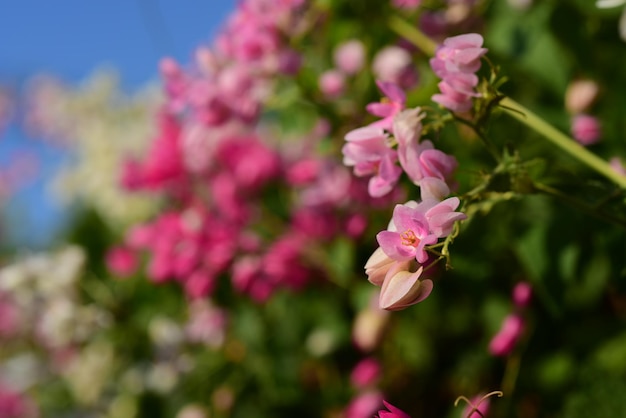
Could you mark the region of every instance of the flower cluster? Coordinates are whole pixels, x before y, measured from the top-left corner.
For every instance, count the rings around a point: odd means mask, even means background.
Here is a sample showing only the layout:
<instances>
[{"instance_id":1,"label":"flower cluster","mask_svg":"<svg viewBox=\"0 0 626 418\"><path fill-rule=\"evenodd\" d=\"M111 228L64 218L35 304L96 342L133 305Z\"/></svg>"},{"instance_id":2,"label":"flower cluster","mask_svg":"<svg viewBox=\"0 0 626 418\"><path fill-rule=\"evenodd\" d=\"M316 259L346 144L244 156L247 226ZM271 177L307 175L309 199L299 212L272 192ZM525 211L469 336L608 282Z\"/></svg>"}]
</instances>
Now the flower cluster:
<instances>
[{"instance_id":1,"label":"flower cluster","mask_svg":"<svg viewBox=\"0 0 626 418\"><path fill-rule=\"evenodd\" d=\"M405 109L406 95L396 84L385 82L378 82L378 86L386 95L387 99L379 103L371 103L366 107L369 112L382 118L374 123L348 132L345 137L346 143L342 149L344 157L343 161L345 165L354 167L354 175L361 177L371 176L368 189L371 196L378 197L390 193L398 182L401 174L405 172L413 183L419 186L424 179L437 179L438 187L446 188L446 182L452 186L452 176L457 165L455 158L436 149L431 141L422 139L422 120L425 116L420 108ZM392 139L397 143L396 149L392 145Z\"/></svg>"},{"instance_id":2,"label":"flower cluster","mask_svg":"<svg viewBox=\"0 0 626 418\"><path fill-rule=\"evenodd\" d=\"M454 211L460 203L458 198L454 197L441 201L429 197L418 203L411 201L401 205L396 205L388 230L380 232L376 237L380 246L372 255L364 267L370 282L381 287L379 304L382 309L398 310L419 302L428 297L433 287L430 269L435 262L425 248L429 245L433 245L441 238L447 237L452 231L455 222L467 218L463 213Z\"/></svg>"},{"instance_id":3,"label":"flower cluster","mask_svg":"<svg viewBox=\"0 0 626 418\"><path fill-rule=\"evenodd\" d=\"M481 66L480 58L487 53L487 49L482 47L484 38L478 34L465 34L446 39L436 52L435 57L430 60L431 67L435 73L442 80L438 85L441 93L433 95L432 100L444 107L454 112L468 112L472 106L472 98L481 96L475 90L479 80L475 73Z\"/></svg>"}]
</instances>

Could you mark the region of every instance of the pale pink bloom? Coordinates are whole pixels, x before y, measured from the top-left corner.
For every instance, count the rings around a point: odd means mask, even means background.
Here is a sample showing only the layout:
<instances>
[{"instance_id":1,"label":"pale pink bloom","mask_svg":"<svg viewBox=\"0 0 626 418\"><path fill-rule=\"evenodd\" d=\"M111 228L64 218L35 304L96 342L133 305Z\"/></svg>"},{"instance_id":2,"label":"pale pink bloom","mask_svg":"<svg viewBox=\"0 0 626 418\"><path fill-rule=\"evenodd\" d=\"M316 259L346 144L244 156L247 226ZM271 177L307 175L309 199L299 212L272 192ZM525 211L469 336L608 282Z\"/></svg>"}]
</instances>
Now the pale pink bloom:
<instances>
[{"instance_id":1,"label":"pale pink bloom","mask_svg":"<svg viewBox=\"0 0 626 418\"><path fill-rule=\"evenodd\" d=\"M472 106L472 98L480 95L474 91L480 79L474 74L481 66L481 57L487 52L487 48L482 48L483 40L482 36L478 34L465 34L445 39L443 44L436 50L435 57L430 60L431 69L443 80L438 84L441 93L433 95L432 100L453 112L465 112L470 110Z\"/></svg>"},{"instance_id":2,"label":"pale pink bloom","mask_svg":"<svg viewBox=\"0 0 626 418\"><path fill-rule=\"evenodd\" d=\"M340 97L344 93L346 84L345 75L340 71L335 69L331 69L324 72L320 75L318 82L319 88L323 95L328 99L332 99Z\"/></svg>"},{"instance_id":3,"label":"pale pink bloom","mask_svg":"<svg viewBox=\"0 0 626 418\"><path fill-rule=\"evenodd\" d=\"M480 58L487 53L487 48L482 48L483 42L482 36L474 33L470 33L447 38L437 50L434 57L430 62L435 74L444 79L450 74L461 73L475 73L481 66Z\"/></svg>"},{"instance_id":4,"label":"pale pink bloom","mask_svg":"<svg viewBox=\"0 0 626 418\"><path fill-rule=\"evenodd\" d=\"M589 109L596 99L599 93L599 86L595 81L588 79L580 79L572 82L568 85L565 95L565 107L568 112L572 114L580 114Z\"/></svg>"},{"instance_id":5,"label":"pale pink bloom","mask_svg":"<svg viewBox=\"0 0 626 418\"><path fill-rule=\"evenodd\" d=\"M612 169L619 174L626 176L626 168L619 157L614 157L610 159L609 163Z\"/></svg>"},{"instance_id":6,"label":"pale pink bloom","mask_svg":"<svg viewBox=\"0 0 626 418\"><path fill-rule=\"evenodd\" d=\"M469 111L472 107L472 96L459 92L452 87L444 80L437 84L441 92L440 94L436 94L431 97L433 101L454 112L461 112L461 113Z\"/></svg>"},{"instance_id":7,"label":"pale pink bloom","mask_svg":"<svg viewBox=\"0 0 626 418\"><path fill-rule=\"evenodd\" d=\"M533 292L531 283L526 282L519 282L514 286L512 293L512 297L513 303L517 306L522 308L528 306L532 300L532 296Z\"/></svg>"},{"instance_id":8,"label":"pale pink bloom","mask_svg":"<svg viewBox=\"0 0 626 418\"><path fill-rule=\"evenodd\" d=\"M388 271L396 264L396 260L390 257L384 252L382 248L378 247L370 257L365 265L365 272L370 282L378 286L382 286L383 283Z\"/></svg>"},{"instance_id":9,"label":"pale pink bloom","mask_svg":"<svg viewBox=\"0 0 626 418\"><path fill-rule=\"evenodd\" d=\"M571 129L574 139L582 145L591 145L596 143L600 140L602 133L600 122L596 117L584 114L573 116Z\"/></svg>"},{"instance_id":10,"label":"pale pink bloom","mask_svg":"<svg viewBox=\"0 0 626 418\"><path fill-rule=\"evenodd\" d=\"M412 88L418 83L418 76L417 71L410 53L405 49L399 46L387 46L376 53L373 60L372 69L375 76L378 80L394 83L404 88Z\"/></svg>"},{"instance_id":11,"label":"pale pink bloom","mask_svg":"<svg viewBox=\"0 0 626 418\"><path fill-rule=\"evenodd\" d=\"M510 354L513 350L517 342L523 333L524 325L524 321L522 317L516 314L506 316L499 331L491 340L489 344L489 352L495 356L505 356Z\"/></svg>"},{"instance_id":12,"label":"pale pink bloom","mask_svg":"<svg viewBox=\"0 0 626 418\"><path fill-rule=\"evenodd\" d=\"M490 402L489 398L483 399L483 395L478 395L470 399L470 403L464 409L462 413L460 418L486 418L489 412Z\"/></svg>"},{"instance_id":13,"label":"pale pink bloom","mask_svg":"<svg viewBox=\"0 0 626 418\"><path fill-rule=\"evenodd\" d=\"M376 81L378 87L385 96L384 101L371 103L366 106L366 110L370 113L383 119L375 122L370 125L371 126L384 129L388 131L392 131L392 128L394 117L405 108L406 96L405 92L395 83L381 80Z\"/></svg>"},{"instance_id":14,"label":"pale pink bloom","mask_svg":"<svg viewBox=\"0 0 626 418\"><path fill-rule=\"evenodd\" d=\"M400 310L412 305L419 303L428 297L432 291L433 287L433 283L430 279L422 277L423 273L423 267L421 266L414 272L408 270L410 264L396 262L388 272L383 282L379 298L379 305L381 309L393 311Z\"/></svg>"},{"instance_id":15,"label":"pale pink bloom","mask_svg":"<svg viewBox=\"0 0 626 418\"><path fill-rule=\"evenodd\" d=\"M412 418L408 414L396 407L385 401L383 403L387 411L381 409L378 413L378 418Z\"/></svg>"},{"instance_id":16,"label":"pale pink bloom","mask_svg":"<svg viewBox=\"0 0 626 418\"><path fill-rule=\"evenodd\" d=\"M355 74L363 68L365 61L365 48L362 42L356 39L351 39L353 40L346 41L337 46L333 53L334 62L337 68L346 74L351 75Z\"/></svg>"},{"instance_id":17,"label":"pale pink bloom","mask_svg":"<svg viewBox=\"0 0 626 418\"><path fill-rule=\"evenodd\" d=\"M347 142L342 149L344 157L343 161L346 166L354 166L354 171L355 175L360 177L374 175L370 178L368 189L370 196L375 197L383 196L391 191L396 184L402 172L401 168L396 165L397 157L397 152L387 146L387 136L382 128L371 125L365 127L356 129L348 133L345 138Z\"/></svg>"},{"instance_id":18,"label":"pale pink bloom","mask_svg":"<svg viewBox=\"0 0 626 418\"><path fill-rule=\"evenodd\" d=\"M351 400L345 411L345 418L371 418L381 406L383 402L383 396L381 392L377 390L370 390L357 395L356 397Z\"/></svg>"},{"instance_id":19,"label":"pale pink bloom","mask_svg":"<svg viewBox=\"0 0 626 418\"><path fill-rule=\"evenodd\" d=\"M106 262L108 269L116 275L122 277L127 277L133 274L136 270L138 266L137 254L132 249L122 246L116 246L109 250L106 255Z\"/></svg>"},{"instance_id":20,"label":"pale pink bloom","mask_svg":"<svg viewBox=\"0 0 626 418\"><path fill-rule=\"evenodd\" d=\"M367 357L369 358L362 359L353 369L350 375L351 384L356 388L362 389L375 384L381 376L381 365L374 357Z\"/></svg>"},{"instance_id":21,"label":"pale pink bloom","mask_svg":"<svg viewBox=\"0 0 626 418\"><path fill-rule=\"evenodd\" d=\"M416 67L413 63L413 59L408 51L400 46L392 45L384 48L377 52L372 62L372 71L376 79L392 83L407 89L415 87L419 79Z\"/></svg>"},{"instance_id":22,"label":"pale pink bloom","mask_svg":"<svg viewBox=\"0 0 626 418\"><path fill-rule=\"evenodd\" d=\"M449 180L457 166L456 158L435 149L431 141L427 140L420 142L420 137L422 128L421 121L423 117L419 108L401 111L394 119L393 129L396 140L398 143L398 157L400 164L409 177L416 185L420 185L421 179L434 177L444 181Z\"/></svg>"},{"instance_id":23,"label":"pale pink bloom","mask_svg":"<svg viewBox=\"0 0 626 418\"><path fill-rule=\"evenodd\" d=\"M383 336L389 317L389 312L378 308L378 298L375 294L370 305L372 305L360 311L356 316L352 328L352 341L357 348L365 352L369 352L375 349L379 344Z\"/></svg>"},{"instance_id":24,"label":"pale pink bloom","mask_svg":"<svg viewBox=\"0 0 626 418\"><path fill-rule=\"evenodd\" d=\"M433 201L431 200L441 201L445 199L450 193L450 189L444 180L434 177L424 177L420 182L420 192L422 201Z\"/></svg>"},{"instance_id":25,"label":"pale pink bloom","mask_svg":"<svg viewBox=\"0 0 626 418\"><path fill-rule=\"evenodd\" d=\"M192 302L189 307L189 318L185 328L186 335L189 341L201 343L213 348L217 348L224 344L226 328L228 321L228 317L226 311L204 300L198 300Z\"/></svg>"}]
</instances>

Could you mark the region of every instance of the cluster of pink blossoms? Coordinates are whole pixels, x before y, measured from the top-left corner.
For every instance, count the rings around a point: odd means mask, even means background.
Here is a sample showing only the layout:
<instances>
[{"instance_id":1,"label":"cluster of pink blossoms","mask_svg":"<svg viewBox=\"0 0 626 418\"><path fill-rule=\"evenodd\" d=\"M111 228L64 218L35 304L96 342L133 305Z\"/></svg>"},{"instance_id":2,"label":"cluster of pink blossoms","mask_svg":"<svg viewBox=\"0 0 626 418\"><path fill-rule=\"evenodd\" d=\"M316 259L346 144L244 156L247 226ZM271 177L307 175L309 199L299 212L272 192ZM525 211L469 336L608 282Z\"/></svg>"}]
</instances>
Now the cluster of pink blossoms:
<instances>
[{"instance_id":1,"label":"cluster of pink blossoms","mask_svg":"<svg viewBox=\"0 0 626 418\"><path fill-rule=\"evenodd\" d=\"M424 300L431 293L433 286L430 268L434 262L425 247L434 244L451 233L455 222L466 219L466 215L455 211L460 202L458 198L453 197L440 201L441 194L433 194L432 190L422 185L422 201L419 203L412 201L396 206L388 230L380 232L376 237L380 246L372 255L365 265L365 270L370 282L381 287L379 304L382 309L393 310L400 310ZM440 188L443 184L437 179L428 182Z\"/></svg>"},{"instance_id":2,"label":"cluster of pink blossoms","mask_svg":"<svg viewBox=\"0 0 626 418\"><path fill-rule=\"evenodd\" d=\"M365 182L351 178L347 169L335 161L312 155L308 150L270 143L260 127L260 114L277 78L297 72L299 59L285 41L303 26L299 19L305 2L294 0L248 0L242 2L212 49L201 48L196 56L196 63L187 71L170 59L164 60L161 66L167 100L158 116L159 129L145 155L129 160L122 173L122 184L129 192L158 194L169 206L157 218L131 228L120 245L111 250L107 259L110 269L121 276L132 274L137 267L140 254L148 254L146 274L153 282L177 281L192 300L210 296L223 276L229 276L234 289L260 302L265 301L278 288L299 289L317 275L315 267L306 256L313 243L326 241L342 233L356 238L363 232L367 222L359 212L375 203L367 192ZM288 196L290 206L276 213L263 199L267 195ZM318 124L303 148L327 135L324 124Z\"/></svg>"},{"instance_id":3,"label":"cluster of pink blossoms","mask_svg":"<svg viewBox=\"0 0 626 418\"><path fill-rule=\"evenodd\" d=\"M419 186L425 178L439 179L445 188L445 183L452 185L452 176L457 165L456 158L434 148L432 141L421 139L423 113L420 108L405 109L406 94L396 85L388 82L378 82L378 86L386 96L386 100L379 103L372 103L367 106L368 112L382 118L374 123L348 132L345 137L346 143L342 150L344 156L343 161L345 165L354 167L354 174L359 177L370 177L368 189L371 196L376 197L384 196L392 191L398 182L403 170L413 183ZM397 148L393 148L393 141L397 142Z\"/></svg>"},{"instance_id":4,"label":"cluster of pink blossoms","mask_svg":"<svg viewBox=\"0 0 626 418\"><path fill-rule=\"evenodd\" d=\"M438 85L441 93L433 95L432 100L444 107L454 112L468 112L472 107L472 98L481 96L475 90L480 79L475 74L481 66L480 58L487 53L487 48L482 48L483 40L481 35L471 33L448 38L443 43L437 50L430 62L431 67L437 76L443 80Z\"/></svg>"},{"instance_id":5,"label":"cluster of pink blossoms","mask_svg":"<svg viewBox=\"0 0 626 418\"><path fill-rule=\"evenodd\" d=\"M369 178L369 193L373 196L383 196L393 191L403 172L421 190L421 203L411 202L395 207L389 229L378 234L377 239L380 246L369 259L365 267L370 282L382 287L379 302L381 309L398 310L419 302L429 295L433 287L430 268L434 265L427 248L450 235L455 223L466 218L464 214L456 211L460 203L458 197L446 198L455 187L453 176L457 163L455 158L435 148L432 142L421 138L425 115L420 108L406 109L406 93L394 83L378 81L378 86L386 96L385 100L367 105L368 112L381 118L367 126L350 131L345 136L347 143L343 146L344 164L352 167L356 176ZM445 80L439 84L445 94L434 96L435 101L441 96L455 110L468 110L479 78L473 73L480 67L480 58L485 52L480 35L470 34L447 39L431 63L436 73Z\"/></svg>"}]
</instances>

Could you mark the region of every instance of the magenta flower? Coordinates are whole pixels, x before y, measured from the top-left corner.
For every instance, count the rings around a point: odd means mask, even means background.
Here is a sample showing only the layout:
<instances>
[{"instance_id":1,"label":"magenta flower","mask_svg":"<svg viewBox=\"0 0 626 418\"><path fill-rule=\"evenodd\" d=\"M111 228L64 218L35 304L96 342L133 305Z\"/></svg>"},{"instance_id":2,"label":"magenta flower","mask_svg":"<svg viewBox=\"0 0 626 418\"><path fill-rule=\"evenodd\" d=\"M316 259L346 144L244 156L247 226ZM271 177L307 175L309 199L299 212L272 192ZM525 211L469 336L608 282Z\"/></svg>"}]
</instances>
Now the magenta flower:
<instances>
[{"instance_id":1,"label":"magenta flower","mask_svg":"<svg viewBox=\"0 0 626 418\"><path fill-rule=\"evenodd\" d=\"M349 405L347 407L344 414L345 418L370 418L380 406L383 401L382 393L376 390L371 390L362 393L353 398Z\"/></svg>"},{"instance_id":2,"label":"magenta flower","mask_svg":"<svg viewBox=\"0 0 626 418\"><path fill-rule=\"evenodd\" d=\"M369 357L362 360L355 366L350 375L351 384L356 388L363 389L376 383L380 377L381 373L381 365L374 357Z\"/></svg>"},{"instance_id":3,"label":"magenta flower","mask_svg":"<svg viewBox=\"0 0 626 418\"><path fill-rule=\"evenodd\" d=\"M591 145L596 143L601 139L602 132L600 123L596 117L584 114L573 116L571 129L574 139L582 145Z\"/></svg>"},{"instance_id":4,"label":"magenta flower","mask_svg":"<svg viewBox=\"0 0 626 418\"><path fill-rule=\"evenodd\" d=\"M533 292L531 283L525 282L519 282L514 286L512 293L512 299L515 305L522 308L528 306L532 300L532 296Z\"/></svg>"},{"instance_id":5,"label":"magenta flower","mask_svg":"<svg viewBox=\"0 0 626 418\"><path fill-rule=\"evenodd\" d=\"M385 401L382 402L387 409L387 411L381 409L378 413L378 418L412 418L408 414L396 407Z\"/></svg>"},{"instance_id":6,"label":"magenta flower","mask_svg":"<svg viewBox=\"0 0 626 418\"><path fill-rule=\"evenodd\" d=\"M137 254L132 249L122 246L115 246L108 250L105 260L108 268L113 274L122 277L127 277L133 274L136 270L138 266Z\"/></svg>"},{"instance_id":7,"label":"magenta flower","mask_svg":"<svg viewBox=\"0 0 626 418\"><path fill-rule=\"evenodd\" d=\"M489 344L489 352L495 356L505 356L510 354L513 350L517 342L523 333L524 325L524 320L520 315L514 314L506 316L499 331L491 340Z\"/></svg>"}]
</instances>

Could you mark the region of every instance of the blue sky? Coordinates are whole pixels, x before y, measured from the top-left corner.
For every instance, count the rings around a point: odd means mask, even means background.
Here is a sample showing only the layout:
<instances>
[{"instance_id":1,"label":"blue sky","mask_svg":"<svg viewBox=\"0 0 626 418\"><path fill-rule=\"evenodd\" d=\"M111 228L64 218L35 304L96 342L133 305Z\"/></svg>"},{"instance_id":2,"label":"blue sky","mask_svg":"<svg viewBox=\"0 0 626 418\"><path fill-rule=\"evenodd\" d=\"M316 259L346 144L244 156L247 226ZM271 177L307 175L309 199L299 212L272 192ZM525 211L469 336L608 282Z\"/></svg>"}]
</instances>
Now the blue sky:
<instances>
[{"instance_id":1,"label":"blue sky","mask_svg":"<svg viewBox=\"0 0 626 418\"><path fill-rule=\"evenodd\" d=\"M0 0L0 84L19 86L34 75L44 73L52 74L67 82L78 82L88 77L97 67L108 66L118 70L123 88L131 91L156 78L158 61L164 56L171 56L183 63L189 62L196 46L209 43L235 5L235 0L111 0L101 1L67 0L42 1L26 0L19 1ZM12 128L0 138L0 165L8 164L16 151L25 149L37 154L42 162L38 180L23 189L7 203L5 212L13 225L7 232L6 225L0 231L2 242L9 238L22 246L40 247L48 243L62 217L64 208L57 207L45 198L44 181L66 159L62 153L36 141L26 138L18 129Z\"/></svg>"}]
</instances>

